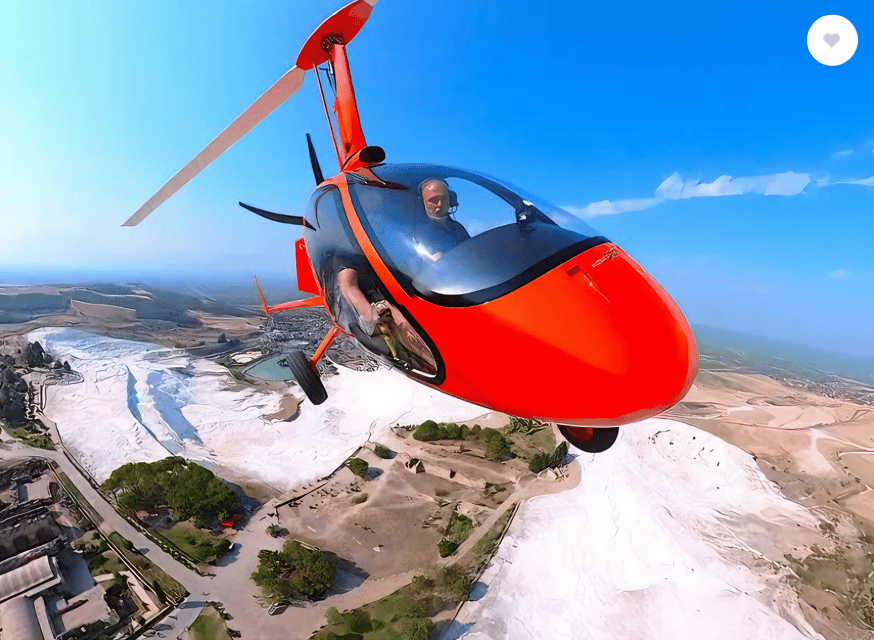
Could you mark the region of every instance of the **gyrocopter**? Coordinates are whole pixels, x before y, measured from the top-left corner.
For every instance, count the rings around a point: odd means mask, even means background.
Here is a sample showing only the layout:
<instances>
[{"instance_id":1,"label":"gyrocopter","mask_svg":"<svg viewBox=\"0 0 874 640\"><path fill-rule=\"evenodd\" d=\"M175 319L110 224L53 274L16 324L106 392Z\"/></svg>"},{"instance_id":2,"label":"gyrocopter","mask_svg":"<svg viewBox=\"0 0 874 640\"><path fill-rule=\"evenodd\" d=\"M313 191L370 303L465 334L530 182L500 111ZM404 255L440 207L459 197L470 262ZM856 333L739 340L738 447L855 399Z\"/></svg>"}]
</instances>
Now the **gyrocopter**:
<instances>
[{"instance_id":1,"label":"gyrocopter","mask_svg":"<svg viewBox=\"0 0 874 640\"><path fill-rule=\"evenodd\" d=\"M293 67L152 197L124 225L135 226L299 89L307 70L314 70L340 168L340 173L325 180L308 133L307 140L316 186L302 216L290 216L240 204L264 218L303 227L303 238L295 243L298 288L314 297L268 307L259 286L258 292L266 314L302 307L323 306L335 324L310 358L298 350L286 354L287 364L310 401L317 405L328 397L315 366L340 332L354 339L368 354L419 382L472 403L517 416L555 422L571 443L588 450L603 450L615 440L618 426L656 415L677 403L686 394L699 367L694 335L679 308L659 284L616 245L568 212L547 204L517 188L477 172L425 164L386 164L383 148L366 144L355 100L346 47L368 19L377 0L355 0L326 19L306 41ZM334 94L335 132L321 75Z\"/></svg>"}]
</instances>

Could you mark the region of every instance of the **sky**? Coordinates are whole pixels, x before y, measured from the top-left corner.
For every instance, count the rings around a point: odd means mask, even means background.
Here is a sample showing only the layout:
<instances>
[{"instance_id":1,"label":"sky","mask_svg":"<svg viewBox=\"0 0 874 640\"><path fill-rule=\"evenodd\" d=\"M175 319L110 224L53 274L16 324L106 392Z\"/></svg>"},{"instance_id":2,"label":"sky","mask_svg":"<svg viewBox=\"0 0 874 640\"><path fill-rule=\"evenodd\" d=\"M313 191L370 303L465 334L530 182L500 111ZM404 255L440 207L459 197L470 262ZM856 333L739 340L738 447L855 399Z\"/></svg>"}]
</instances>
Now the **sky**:
<instances>
[{"instance_id":1,"label":"sky","mask_svg":"<svg viewBox=\"0 0 874 640\"><path fill-rule=\"evenodd\" d=\"M868 2L774 2L581 3L532 1L418 3L382 0L348 50L364 132L369 143L384 147L389 162L433 162L482 171L506 180L574 212L628 252L669 291L691 322L874 357L874 258L869 246L874 230L874 82L874 7ZM120 227L157 189L292 66L307 35L343 1L265 2L35 3L12 0L0 4L0 238L0 282L58 278L57 273L121 281L156 275L193 279L294 278L292 244L300 229L264 221L236 206L239 200L275 211L299 215L314 185L303 134L311 132L326 175L337 169L314 78L309 75L298 93L136 228ZM817 17L839 13L854 23L860 44L853 58L839 67L822 66L807 50L807 32Z\"/></svg>"}]
</instances>

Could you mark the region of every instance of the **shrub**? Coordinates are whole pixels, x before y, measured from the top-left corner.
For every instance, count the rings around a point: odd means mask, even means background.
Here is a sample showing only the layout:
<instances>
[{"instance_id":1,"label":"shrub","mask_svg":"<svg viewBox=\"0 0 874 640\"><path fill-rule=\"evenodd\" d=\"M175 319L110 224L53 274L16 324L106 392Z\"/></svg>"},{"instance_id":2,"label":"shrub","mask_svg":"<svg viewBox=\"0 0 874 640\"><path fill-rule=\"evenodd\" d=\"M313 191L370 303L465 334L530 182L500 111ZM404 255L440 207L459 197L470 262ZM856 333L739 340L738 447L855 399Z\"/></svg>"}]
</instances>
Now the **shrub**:
<instances>
[{"instance_id":1,"label":"shrub","mask_svg":"<svg viewBox=\"0 0 874 640\"><path fill-rule=\"evenodd\" d=\"M561 464L568 453L568 442L564 439L555 449L550 458L548 464L550 468L555 468L561 465Z\"/></svg>"},{"instance_id":2,"label":"shrub","mask_svg":"<svg viewBox=\"0 0 874 640\"><path fill-rule=\"evenodd\" d=\"M369 465L362 459L358 458L354 458L349 461L347 465L354 475L358 476L363 478L367 473L369 469Z\"/></svg>"},{"instance_id":3,"label":"shrub","mask_svg":"<svg viewBox=\"0 0 874 640\"><path fill-rule=\"evenodd\" d=\"M509 449L510 443L499 431L492 428L487 428L482 430L480 437L486 444L486 457L491 460L498 460L505 450Z\"/></svg>"},{"instance_id":4,"label":"shrub","mask_svg":"<svg viewBox=\"0 0 874 640\"><path fill-rule=\"evenodd\" d=\"M461 436L461 427L454 423L450 423L444 426L445 435L443 436L445 439L458 440Z\"/></svg>"},{"instance_id":5,"label":"shrub","mask_svg":"<svg viewBox=\"0 0 874 640\"><path fill-rule=\"evenodd\" d=\"M459 576L452 581L450 587L450 596L457 602L461 602L468 599L472 585L471 580L466 576Z\"/></svg>"},{"instance_id":6,"label":"shrub","mask_svg":"<svg viewBox=\"0 0 874 640\"><path fill-rule=\"evenodd\" d=\"M529 470L535 473L539 473L547 468L550 458L548 454L542 452L538 452L532 456L529 462Z\"/></svg>"},{"instance_id":7,"label":"shrub","mask_svg":"<svg viewBox=\"0 0 874 640\"><path fill-rule=\"evenodd\" d=\"M470 437L471 433L471 428L467 425L462 425L460 429L460 439L467 439Z\"/></svg>"},{"instance_id":8,"label":"shrub","mask_svg":"<svg viewBox=\"0 0 874 640\"><path fill-rule=\"evenodd\" d=\"M419 425L413 434L413 438L420 441L431 441L440 439L442 437L444 430L432 420L428 420Z\"/></svg>"},{"instance_id":9,"label":"shrub","mask_svg":"<svg viewBox=\"0 0 874 640\"><path fill-rule=\"evenodd\" d=\"M524 434L528 434L537 429L543 426L543 423L537 420L531 419L527 419L511 416L509 424L506 426L505 430L509 435L518 432Z\"/></svg>"},{"instance_id":10,"label":"shrub","mask_svg":"<svg viewBox=\"0 0 874 640\"><path fill-rule=\"evenodd\" d=\"M450 555L455 552L459 545L458 544L447 539L443 537L438 544L438 549L441 557L446 557Z\"/></svg>"},{"instance_id":11,"label":"shrub","mask_svg":"<svg viewBox=\"0 0 874 640\"><path fill-rule=\"evenodd\" d=\"M445 535L446 538L459 544L468 538L473 528L473 521L467 516L456 513L453 513L448 524Z\"/></svg>"},{"instance_id":12,"label":"shrub","mask_svg":"<svg viewBox=\"0 0 874 640\"><path fill-rule=\"evenodd\" d=\"M381 444L376 443L374 449L374 453L379 457L383 459L388 459L391 455L391 450L387 447Z\"/></svg>"}]
</instances>

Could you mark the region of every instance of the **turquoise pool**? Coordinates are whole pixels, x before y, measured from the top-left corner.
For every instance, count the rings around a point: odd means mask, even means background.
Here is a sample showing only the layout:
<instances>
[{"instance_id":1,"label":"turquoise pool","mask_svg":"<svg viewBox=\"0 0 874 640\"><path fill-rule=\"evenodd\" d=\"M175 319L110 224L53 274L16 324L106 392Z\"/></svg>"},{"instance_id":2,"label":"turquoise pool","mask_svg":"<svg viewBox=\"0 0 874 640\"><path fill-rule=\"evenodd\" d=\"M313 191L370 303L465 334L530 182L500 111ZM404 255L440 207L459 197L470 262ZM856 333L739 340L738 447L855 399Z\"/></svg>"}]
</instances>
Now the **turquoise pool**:
<instances>
[{"instance_id":1,"label":"turquoise pool","mask_svg":"<svg viewBox=\"0 0 874 640\"><path fill-rule=\"evenodd\" d=\"M258 361L244 371L245 374L258 379L274 381L279 380L293 380L294 377L291 371L286 366L278 364L280 360L284 360L285 356L281 353Z\"/></svg>"}]
</instances>

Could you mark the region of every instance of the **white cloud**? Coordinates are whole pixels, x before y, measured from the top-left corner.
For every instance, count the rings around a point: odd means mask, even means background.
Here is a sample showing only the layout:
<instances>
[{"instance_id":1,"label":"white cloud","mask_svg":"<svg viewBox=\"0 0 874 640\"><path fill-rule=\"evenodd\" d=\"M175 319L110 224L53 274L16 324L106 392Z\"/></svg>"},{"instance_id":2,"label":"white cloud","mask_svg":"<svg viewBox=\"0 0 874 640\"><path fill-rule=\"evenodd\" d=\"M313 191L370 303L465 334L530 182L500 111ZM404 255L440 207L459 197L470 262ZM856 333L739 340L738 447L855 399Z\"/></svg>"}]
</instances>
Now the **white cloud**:
<instances>
[{"instance_id":1,"label":"white cloud","mask_svg":"<svg viewBox=\"0 0 874 640\"><path fill-rule=\"evenodd\" d=\"M800 194L811 181L810 175L806 173L796 173L792 171L778 174L734 178L725 174L710 183L704 183L699 180L685 179L678 173L673 174L662 182L656 190L654 198L629 199L614 201L605 200L582 207L565 207L568 211L583 217L591 217L643 210L665 201L702 197L728 196L755 193L763 195L775 195L792 196Z\"/></svg>"},{"instance_id":2,"label":"white cloud","mask_svg":"<svg viewBox=\"0 0 874 640\"><path fill-rule=\"evenodd\" d=\"M843 269L839 269L833 271L828 274L830 279L842 281L847 280L851 277L851 273L847 270Z\"/></svg>"},{"instance_id":3,"label":"white cloud","mask_svg":"<svg viewBox=\"0 0 874 640\"><path fill-rule=\"evenodd\" d=\"M660 200L653 198L644 198L640 199L630 199L615 201L612 202L608 200L592 203L585 207L563 207L573 214L583 217L591 217L643 210L657 204Z\"/></svg>"},{"instance_id":4,"label":"white cloud","mask_svg":"<svg viewBox=\"0 0 874 640\"><path fill-rule=\"evenodd\" d=\"M656 196L665 199L680 199L701 197L740 195L748 193L756 193L764 195L779 195L790 196L799 194L811 181L809 174L803 173L786 172L772 175L733 178L726 175L721 176L711 183L705 183L695 180L684 180L677 172L664 181L656 190Z\"/></svg>"},{"instance_id":5,"label":"white cloud","mask_svg":"<svg viewBox=\"0 0 874 640\"><path fill-rule=\"evenodd\" d=\"M847 157L853 153L852 148L847 150L840 150L832 154L832 158L837 159L841 159Z\"/></svg>"},{"instance_id":6,"label":"white cloud","mask_svg":"<svg viewBox=\"0 0 874 640\"><path fill-rule=\"evenodd\" d=\"M835 182L831 184L854 184L866 186L874 186L874 177L868 177L870 178L860 180Z\"/></svg>"}]
</instances>

